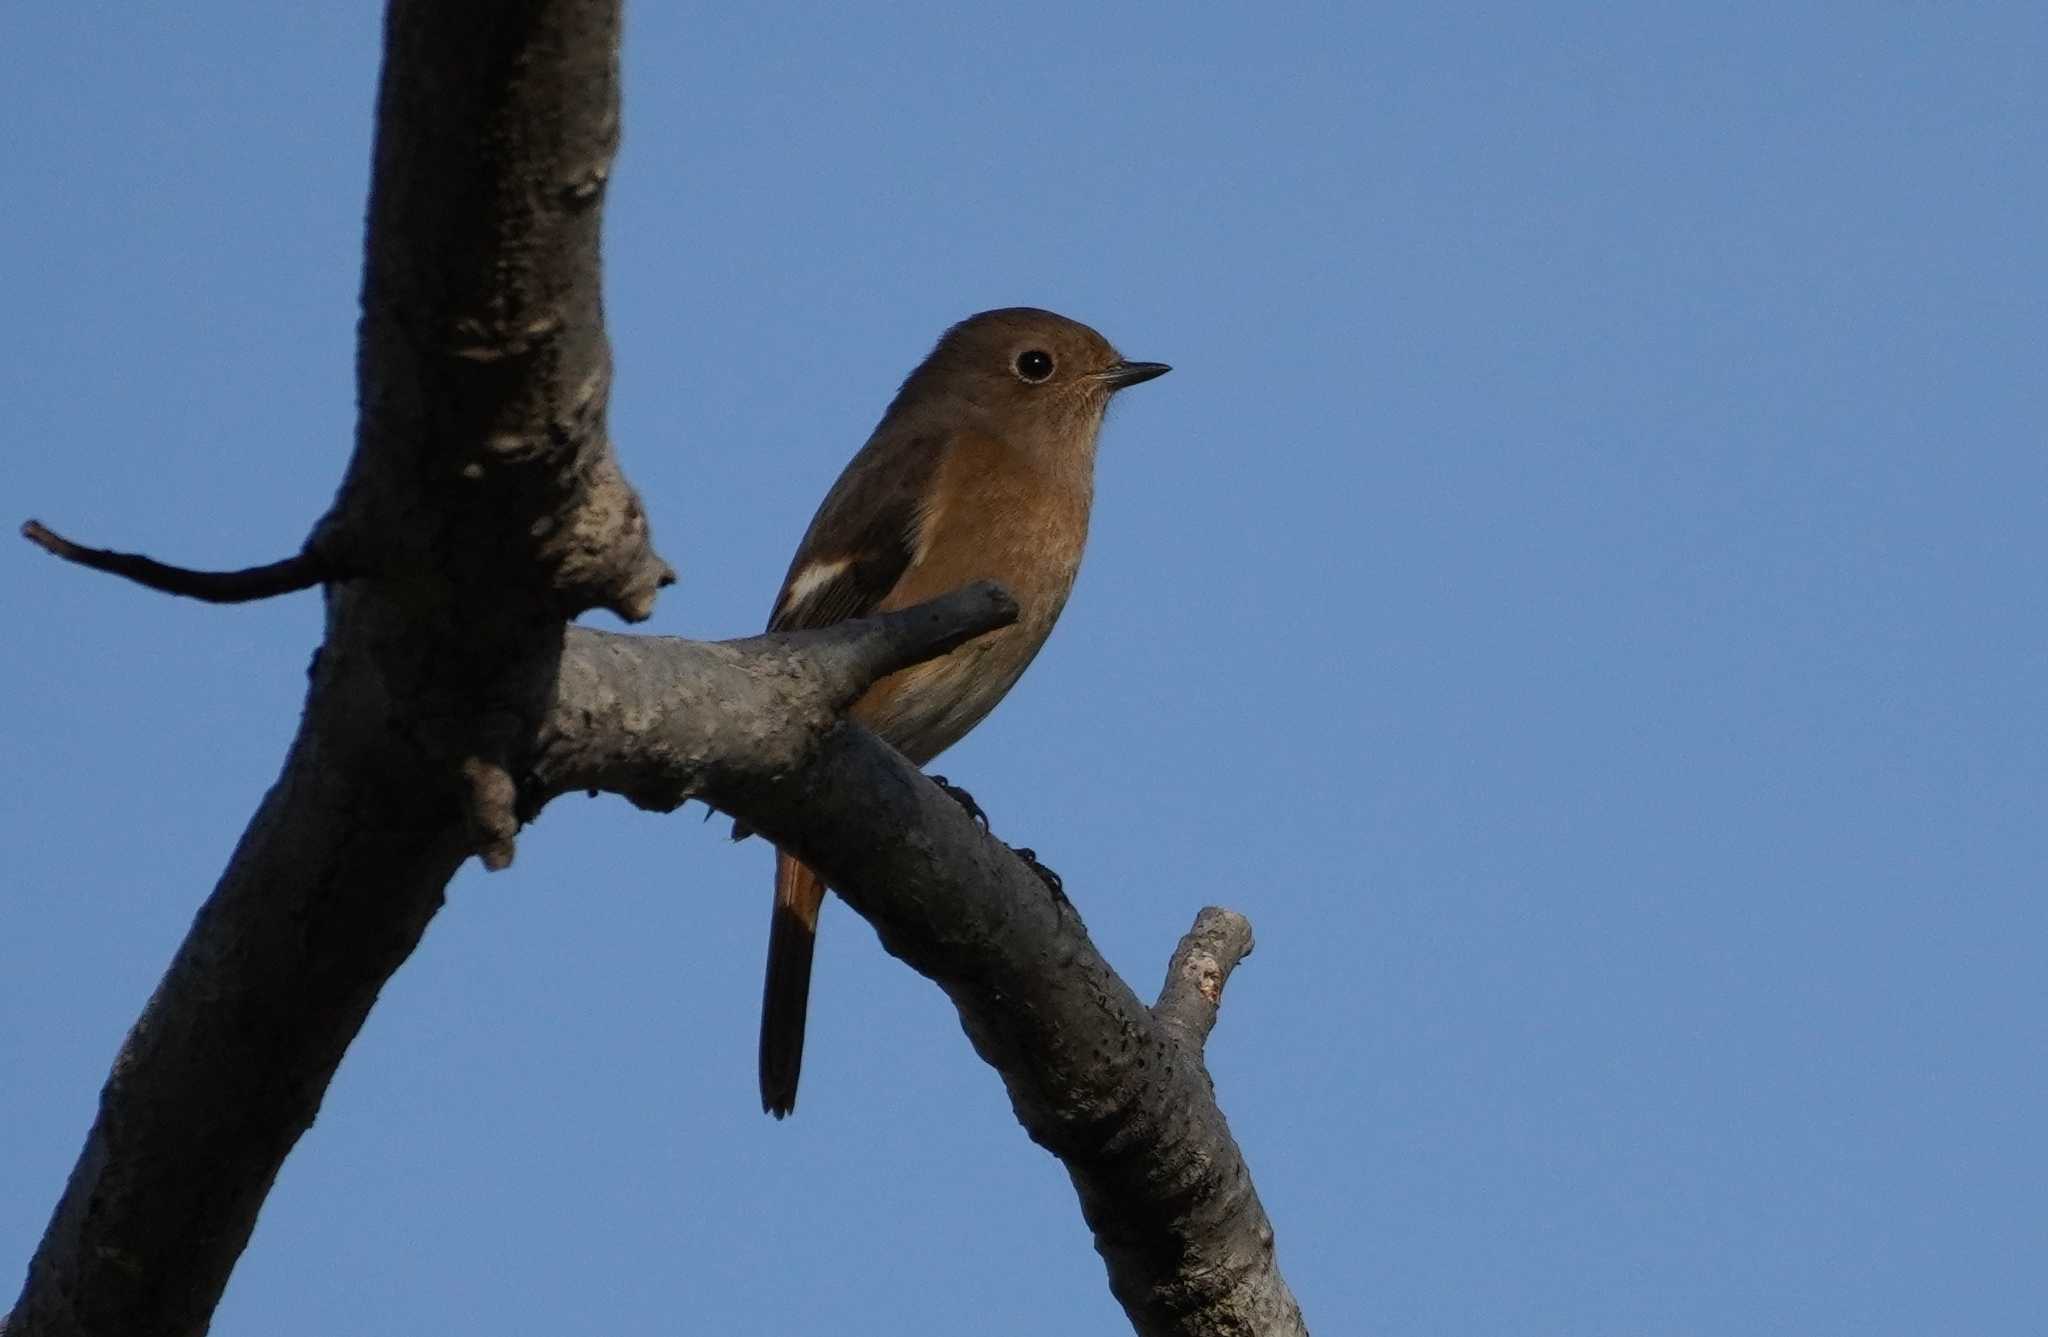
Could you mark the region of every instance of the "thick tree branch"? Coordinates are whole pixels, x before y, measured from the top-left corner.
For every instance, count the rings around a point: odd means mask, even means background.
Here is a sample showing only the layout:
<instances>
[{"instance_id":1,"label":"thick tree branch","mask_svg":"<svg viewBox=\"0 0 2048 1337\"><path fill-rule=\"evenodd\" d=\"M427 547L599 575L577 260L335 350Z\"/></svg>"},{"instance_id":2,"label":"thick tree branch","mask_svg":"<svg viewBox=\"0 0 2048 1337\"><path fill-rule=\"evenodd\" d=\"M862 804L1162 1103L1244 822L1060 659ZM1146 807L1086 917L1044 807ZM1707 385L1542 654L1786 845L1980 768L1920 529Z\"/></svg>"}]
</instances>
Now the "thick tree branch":
<instances>
[{"instance_id":1,"label":"thick tree branch","mask_svg":"<svg viewBox=\"0 0 2048 1337\"><path fill-rule=\"evenodd\" d=\"M414 947L458 864L474 850L509 859L501 782L465 763L497 765L529 743L550 702L565 618L591 606L642 617L669 570L652 551L640 505L618 471L603 425L609 368L599 301L598 204L617 137L617 0L393 0L387 23L360 328L358 437L337 501L306 546L353 578L327 588L327 624L298 737L222 878L118 1056L84 1147L5 1328L16 1334L202 1333L284 1156L312 1120L335 1068L385 981Z\"/></svg>"},{"instance_id":2,"label":"thick tree branch","mask_svg":"<svg viewBox=\"0 0 2048 1337\"><path fill-rule=\"evenodd\" d=\"M569 630L556 686L555 704L522 787L522 815L530 818L556 794L608 790L652 811L671 811L693 796L729 798L800 768L839 714L875 680L1014 621L1017 605L1000 587L983 582L911 608L823 628L716 643L612 634L575 626Z\"/></svg>"},{"instance_id":3,"label":"thick tree branch","mask_svg":"<svg viewBox=\"0 0 2048 1337\"><path fill-rule=\"evenodd\" d=\"M729 661L748 642L716 647L577 631L566 644L556 710L529 785L536 804L554 793L605 788L657 809L697 796L730 811L819 870L848 903L875 926L886 948L945 989L978 1053L1001 1074L1025 1131L1066 1165L1119 1299L1141 1334L1280 1334L1306 1331L1274 1258L1272 1229L1214 1096L1201 1051L1226 975L1250 949L1250 924L1228 911L1206 910L1175 955L1158 1014L1144 1005L1097 953L1075 911L947 794L886 745L852 724L817 733L780 698L776 682Z\"/></svg>"}]
</instances>

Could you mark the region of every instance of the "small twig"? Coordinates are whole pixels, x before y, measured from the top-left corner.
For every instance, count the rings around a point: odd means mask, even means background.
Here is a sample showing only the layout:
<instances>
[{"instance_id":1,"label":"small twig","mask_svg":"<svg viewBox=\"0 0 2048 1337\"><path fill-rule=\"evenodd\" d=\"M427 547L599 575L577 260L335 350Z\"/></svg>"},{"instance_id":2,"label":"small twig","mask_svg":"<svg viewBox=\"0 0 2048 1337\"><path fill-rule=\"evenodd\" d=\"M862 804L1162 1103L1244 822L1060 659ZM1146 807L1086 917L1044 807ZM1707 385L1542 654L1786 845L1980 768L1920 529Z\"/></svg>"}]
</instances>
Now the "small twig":
<instances>
[{"instance_id":1,"label":"small twig","mask_svg":"<svg viewBox=\"0 0 2048 1337\"><path fill-rule=\"evenodd\" d=\"M23 522L21 535L53 555L87 568L121 576L153 590L222 604L254 601L303 590L340 577L326 563L309 551L263 566L223 572L199 571L165 564L145 556L79 545L57 534L33 519Z\"/></svg>"},{"instance_id":2,"label":"small twig","mask_svg":"<svg viewBox=\"0 0 2048 1337\"><path fill-rule=\"evenodd\" d=\"M844 633L845 623L813 630L775 633L802 649L830 686L835 708L843 709L883 677L950 652L962 644L1016 621L1020 609L1013 596L997 582L983 580L914 606L859 619L865 633L851 638Z\"/></svg>"},{"instance_id":3,"label":"small twig","mask_svg":"<svg viewBox=\"0 0 2048 1337\"><path fill-rule=\"evenodd\" d=\"M1202 1048L1216 1023L1223 989L1231 972L1253 949L1252 927L1242 914L1215 906L1201 910L1189 932L1181 939L1173 955L1159 999L1151 1009L1157 1021Z\"/></svg>"}]
</instances>

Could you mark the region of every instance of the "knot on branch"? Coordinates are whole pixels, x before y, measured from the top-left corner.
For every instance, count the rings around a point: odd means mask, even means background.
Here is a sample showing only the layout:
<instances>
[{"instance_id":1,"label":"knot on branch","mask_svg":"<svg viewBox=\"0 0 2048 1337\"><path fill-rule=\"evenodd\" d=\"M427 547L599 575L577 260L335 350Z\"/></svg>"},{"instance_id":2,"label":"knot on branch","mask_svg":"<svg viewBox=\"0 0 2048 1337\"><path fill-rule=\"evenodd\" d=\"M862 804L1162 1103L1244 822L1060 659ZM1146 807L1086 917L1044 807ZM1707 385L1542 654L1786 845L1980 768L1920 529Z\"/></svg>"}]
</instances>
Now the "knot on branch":
<instances>
[{"instance_id":1,"label":"knot on branch","mask_svg":"<svg viewBox=\"0 0 2048 1337\"><path fill-rule=\"evenodd\" d=\"M512 777L501 761L473 756L463 761L460 768L464 786L467 824L479 859L488 871L500 871L510 866L514 858L519 822L517 811L518 789Z\"/></svg>"}]
</instances>

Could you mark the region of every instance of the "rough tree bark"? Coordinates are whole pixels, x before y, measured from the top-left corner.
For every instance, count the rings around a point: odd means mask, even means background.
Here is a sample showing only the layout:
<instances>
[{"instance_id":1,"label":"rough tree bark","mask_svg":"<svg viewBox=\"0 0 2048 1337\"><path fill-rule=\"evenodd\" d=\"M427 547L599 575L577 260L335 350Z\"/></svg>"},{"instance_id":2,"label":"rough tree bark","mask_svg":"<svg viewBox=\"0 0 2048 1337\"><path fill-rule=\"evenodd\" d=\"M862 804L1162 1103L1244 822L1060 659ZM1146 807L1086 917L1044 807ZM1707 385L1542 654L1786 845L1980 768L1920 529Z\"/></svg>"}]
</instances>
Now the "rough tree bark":
<instances>
[{"instance_id":1,"label":"rough tree bark","mask_svg":"<svg viewBox=\"0 0 2048 1337\"><path fill-rule=\"evenodd\" d=\"M1207 910L1175 954L1160 1002L1147 1009L1098 956L1070 907L911 765L839 714L874 679L1006 623L1016 611L1002 590L978 586L904 612L820 631L713 644L590 632L567 621L592 607L640 620L672 573L653 550L640 501L619 470L604 428L610 364L599 299L598 218L618 132L617 0L393 0L387 22L359 339L359 436L334 506L295 557L239 573L200 573L70 543L31 521L23 533L55 555L168 591L226 603L323 585L328 616L298 735L216 888L118 1054L80 1157L2 1331L5 1335L203 1333L276 1175L384 984L414 949L463 859L508 865L519 827L559 792L603 789L660 810L697 796L735 814L820 869L895 953L947 990L977 1051L1000 1072L1025 1131L1066 1163L1118 1298L1143 1334L1304 1332L1274 1260L1271 1229L1215 1102L1201 1053L1225 979L1252 941L1241 917Z\"/></svg>"}]
</instances>

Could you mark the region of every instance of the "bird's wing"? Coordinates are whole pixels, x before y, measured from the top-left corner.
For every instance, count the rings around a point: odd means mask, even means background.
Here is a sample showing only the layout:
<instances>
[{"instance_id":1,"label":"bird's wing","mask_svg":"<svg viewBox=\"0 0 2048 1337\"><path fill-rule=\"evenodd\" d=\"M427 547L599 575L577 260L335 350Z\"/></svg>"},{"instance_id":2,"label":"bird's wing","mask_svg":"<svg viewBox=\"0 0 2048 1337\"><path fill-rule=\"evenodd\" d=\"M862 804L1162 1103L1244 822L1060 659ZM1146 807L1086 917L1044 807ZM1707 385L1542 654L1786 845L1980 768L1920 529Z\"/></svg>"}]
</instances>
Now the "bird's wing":
<instances>
[{"instance_id":1,"label":"bird's wing","mask_svg":"<svg viewBox=\"0 0 2048 1337\"><path fill-rule=\"evenodd\" d=\"M948 441L943 434L920 434L872 439L848 466L814 517L779 591L767 628L769 632L822 627L873 612L916 559L927 515L930 486Z\"/></svg>"},{"instance_id":2,"label":"bird's wing","mask_svg":"<svg viewBox=\"0 0 2048 1337\"><path fill-rule=\"evenodd\" d=\"M771 632L823 627L871 613L891 591L916 558L926 520L929 490L949 439L943 434L886 435L878 432L847 466L813 518L777 596L767 629ZM738 841L751 833L743 822L735 822L733 838Z\"/></svg>"}]
</instances>

